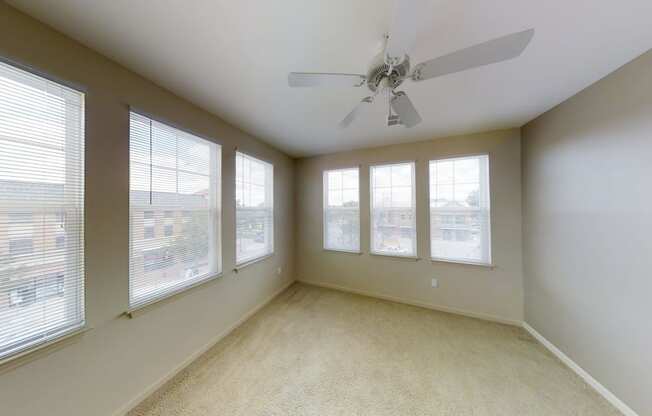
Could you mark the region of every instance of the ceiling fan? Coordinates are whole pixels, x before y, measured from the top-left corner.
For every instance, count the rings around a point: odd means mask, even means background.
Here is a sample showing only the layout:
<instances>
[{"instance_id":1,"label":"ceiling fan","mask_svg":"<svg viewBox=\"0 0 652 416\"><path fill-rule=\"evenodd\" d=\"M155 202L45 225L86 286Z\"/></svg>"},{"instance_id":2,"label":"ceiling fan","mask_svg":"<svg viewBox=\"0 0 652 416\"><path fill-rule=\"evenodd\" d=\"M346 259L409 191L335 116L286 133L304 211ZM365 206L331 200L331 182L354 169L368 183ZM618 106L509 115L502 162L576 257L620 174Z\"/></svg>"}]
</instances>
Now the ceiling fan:
<instances>
[{"instance_id":1,"label":"ceiling fan","mask_svg":"<svg viewBox=\"0 0 652 416\"><path fill-rule=\"evenodd\" d=\"M382 93L387 101L388 107L387 126L402 125L409 128L421 123L422 119L405 92L395 90L407 79L418 82L445 75L515 58L521 54L530 42L534 34L534 28L500 37L423 62L411 67L408 52L416 40L417 34L417 21L426 9L426 0L395 0L395 7L389 34L385 35L385 48L372 61L366 74L291 72L288 77L289 87L361 87L366 85L372 94L361 100L358 104L338 125L342 128L348 127L358 115L361 109L374 102L377 96Z\"/></svg>"}]
</instances>

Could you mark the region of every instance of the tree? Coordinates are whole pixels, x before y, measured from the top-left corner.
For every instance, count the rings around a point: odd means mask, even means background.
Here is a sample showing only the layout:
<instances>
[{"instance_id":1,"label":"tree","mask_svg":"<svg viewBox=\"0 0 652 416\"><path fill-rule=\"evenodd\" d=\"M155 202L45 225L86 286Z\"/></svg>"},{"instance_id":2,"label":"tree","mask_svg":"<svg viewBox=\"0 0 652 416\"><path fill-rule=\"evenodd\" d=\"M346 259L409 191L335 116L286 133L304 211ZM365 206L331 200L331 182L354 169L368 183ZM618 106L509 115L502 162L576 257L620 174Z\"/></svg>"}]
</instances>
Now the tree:
<instances>
[{"instance_id":1,"label":"tree","mask_svg":"<svg viewBox=\"0 0 652 416\"><path fill-rule=\"evenodd\" d=\"M469 194L466 199L467 204L472 207L478 207L479 205L479 191L476 189L469 193Z\"/></svg>"}]
</instances>

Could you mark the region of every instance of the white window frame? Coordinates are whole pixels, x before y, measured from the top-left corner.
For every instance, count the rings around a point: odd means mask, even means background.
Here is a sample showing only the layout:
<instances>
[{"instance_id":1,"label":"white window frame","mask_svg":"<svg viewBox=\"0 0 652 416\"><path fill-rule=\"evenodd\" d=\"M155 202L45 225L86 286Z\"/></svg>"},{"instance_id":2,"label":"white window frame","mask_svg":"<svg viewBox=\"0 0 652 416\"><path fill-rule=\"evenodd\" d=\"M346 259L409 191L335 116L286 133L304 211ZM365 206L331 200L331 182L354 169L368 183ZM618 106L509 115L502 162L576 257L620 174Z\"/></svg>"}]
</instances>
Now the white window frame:
<instances>
[{"instance_id":1,"label":"white window frame","mask_svg":"<svg viewBox=\"0 0 652 416\"><path fill-rule=\"evenodd\" d=\"M75 284L77 301L72 306L75 312L75 319L64 322L57 326L50 325L47 330L35 331L32 336L19 342L3 345L4 350L0 355L0 365L27 355L85 331L88 329L86 319L86 280L84 243L85 239L84 225L85 209L85 175L84 171L85 161L85 91L81 88L26 67L0 58L0 65L9 72L8 77L20 84L30 86L40 91L50 93L65 100L66 114L75 110L72 121L66 119L66 125L78 129L78 142L66 141L64 151L65 163L67 167L65 173L65 184L74 183L67 188L71 194L72 203L65 196L60 205L51 209L56 209L55 215L59 215L59 208L64 210L65 223L59 229L66 232L64 247L56 246L55 251L63 250L72 245L80 248L65 251L65 271L78 270L77 277L64 279L56 286L58 291ZM29 204L19 203L16 207L17 211L33 212ZM53 238L57 239L61 236L55 231L46 235ZM38 246L44 246L44 233L39 238ZM62 275L58 272L49 272L45 275L52 276ZM38 214L46 216L53 213L46 210ZM71 159L69 153L75 154L78 158ZM44 144L43 149L49 149L49 144ZM34 206L44 208L36 201ZM74 94L79 102L71 99ZM9 239L7 239L7 251L9 251ZM69 172L77 172L76 176ZM80 196L73 196L80 192ZM33 147L38 145L30 143Z\"/></svg>"},{"instance_id":2,"label":"white window frame","mask_svg":"<svg viewBox=\"0 0 652 416\"><path fill-rule=\"evenodd\" d=\"M235 217L235 259L236 271L242 268L273 256L275 251L275 201L274 194L275 190L274 169L273 163L253 156L249 154L236 149L234 156L234 176L235 188L237 188L238 177L237 172L238 167L237 165L238 155L264 165L270 170L270 177L268 178L271 183L271 189L265 189L266 197L269 196L271 204L270 223L270 243L269 250L258 256L238 260L238 247L239 243L238 230L238 213L239 209L237 206L237 189L234 193Z\"/></svg>"},{"instance_id":3,"label":"white window frame","mask_svg":"<svg viewBox=\"0 0 652 416\"><path fill-rule=\"evenodd\" d=\"M361 224L360 202L361 198L360 187L360 166L352 166L354 167L349 167L326 170L324 170L322 175L323 177L322 183L323 187L323 205L322 209L323 213L322 228L322 232L323 250L330 251L347 253L360 254L361 252ZM356 170L358 178L357 184L358 204L357 210L358 222L358 245L357 250L349 250L336 248L327 246L327 221L328 198L329 187L328 182L328 174L332 172L348 171L349 170Z\"/></svg>"},{"instance_id":4,"label":"white window frame","mask_svg":"<svg viewBox=\"0 0 652 416\"><path fill-rule=\"evenodd\" d=\"M369 220L370 243L369 247L371 255L394 257L414 259L418 259L418 240L417 217L416 192L416 160L402 161L374 164L369 166L369 184L370 204L369 211L370 215ZM412 224L414 232L413 242L414 246L413 253L407 254L402 254L379 251L374 249L374 189L374 180L373 169L381 167L386 167L409 164L411 167L411 185L412 210L413 214L412 219Z\"/></svg>"},{"instance_id":5,"label":"white window frame","mask_svg":"<svg viewBox=\"0 0 652 416\"><path fill-rule=\"evenodd\" d=\"M493 267L492 252L491 190L491 158L489 153L480 153L478 154L469 154L438 158L429 160L427 174L428 183L427 190L428 234L429 254L431 261L436 262L449 263L467 265L489 267ZM431 162L460 160L479 157L485 157L487 165L486 190L487 196L487 215L486 234L485 238L487 247L487 262L433 256L432 237L432 212L430 197L431 199ZM482 211L481 207L478 211Z\"/></svg>"},{"instance_id":6,"label":"white window frame","mask_svg":"<svg viewBox=\"0 0 652 416\"><path fill-rule=\"evenodd\" d=\"M140 299L132 298L132 276L131 271L133 235L132 228L131 173L130 177L130 200L129 209L130 213L129 248L129 260L130 264L129 275L129 304L127 313L130 317L136 311L186 291L222 276L222 217L223 213L222 204L222 145L211 139L179 127L172 123L165 122L137 109L130 108L130 120L132 115L148 119L153 123L158 123L167 128L206 142L215 150L213 168L217 168L215 182L210 185L214 192L212 196L215 205L210 208L213 212L213 238L209 240L209 251L215 255L210 258L210 271L194 278L186 284L172 286L170 290L160 291L154 295ZM181 207L160 207L152 206L151 209L140 207L145 211L154 211L154 229L156 230L156 211L162 212L161 220L165 225L165 211L173 211ZM190 211L183 209L182 214ZM163 235L164 225L160 230ZM132 169L130 160L130 171Z\"/></svg>"}]
</instances>

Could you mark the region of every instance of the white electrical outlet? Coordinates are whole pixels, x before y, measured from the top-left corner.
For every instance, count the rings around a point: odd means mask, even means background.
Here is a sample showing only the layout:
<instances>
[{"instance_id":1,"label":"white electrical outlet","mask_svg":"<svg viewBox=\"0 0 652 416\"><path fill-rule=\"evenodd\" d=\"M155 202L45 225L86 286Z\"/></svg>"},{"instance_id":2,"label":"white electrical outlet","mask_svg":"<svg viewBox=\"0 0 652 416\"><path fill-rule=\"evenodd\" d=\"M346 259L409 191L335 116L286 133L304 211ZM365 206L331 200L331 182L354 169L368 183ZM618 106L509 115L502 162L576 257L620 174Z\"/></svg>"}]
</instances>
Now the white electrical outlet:
<instances>
[{"instance_id":1,"label":"white electrical outlet","mask_svg":"<svg viewBox=\"0 0 652 416\"><path fill-rule=\"evenodd\" d=\"M438 284L438 279L436 278L432 278L431 283L432 288L438 288L439 282Z\"/></svg>"},{"instance_id":2,"label":"white electrical outlet","mask_svg":"<svg viewBox=\"0 0 652 416\"><path fill-rule=\"evenodd\" d=\"M282 272L282 268L280 267L278 267L277 270L277 275L280 276L281 276Z\"/></svg>"}]
</instances>

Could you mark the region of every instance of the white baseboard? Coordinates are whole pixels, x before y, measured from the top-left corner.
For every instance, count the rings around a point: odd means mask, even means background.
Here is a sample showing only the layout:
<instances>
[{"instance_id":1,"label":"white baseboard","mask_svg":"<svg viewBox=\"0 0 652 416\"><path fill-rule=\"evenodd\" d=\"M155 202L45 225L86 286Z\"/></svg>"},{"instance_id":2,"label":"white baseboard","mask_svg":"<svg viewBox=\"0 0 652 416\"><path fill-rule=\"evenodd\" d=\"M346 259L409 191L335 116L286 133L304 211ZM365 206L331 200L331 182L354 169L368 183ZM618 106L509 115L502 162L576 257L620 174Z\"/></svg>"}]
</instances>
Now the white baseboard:
<instances>
[{"instance_id":1,"label":"white baseboard","mask_svg":"<svg viewBox=\"0 0 652 416\"><path fill-rule=\"evenodd\" d=\"M346 287L327 283L302 280L297 281L305 284L346 292L390 301L429 309L449 313L475 318L483 320L521 327L522 321L469 311L417 301L361 290Z\"/></svg>"},{"instance_id":2,"label":"white baseboard","mask_svg":"<svg viewBox=\"0 0 652 416\"><path fill-rule=\"evenodd\" d=\"M257 312L292 285L296 281L292 280L285 284L262 302L251 309L235 322L218 335L214 337L206 344L198 350L193 353L169 372L131 400L113 415L115 416L123 416L135 407L145 399L161 387L203 354L241 325Z\"/></svg>"},{"instance_id":3,"label":"white baseboard","mask_svg":"<svg viewBox=\"0 0 652 416\"><path fill-rule=\"evenodd\" d=\"M539 333L527 323L523 322L522 327L568 367L584 380L589 385L609 402L622 413L626 416L638 416L637 413L628 406L581 367L563 352Z\"/></svg>"}]
</instances>

